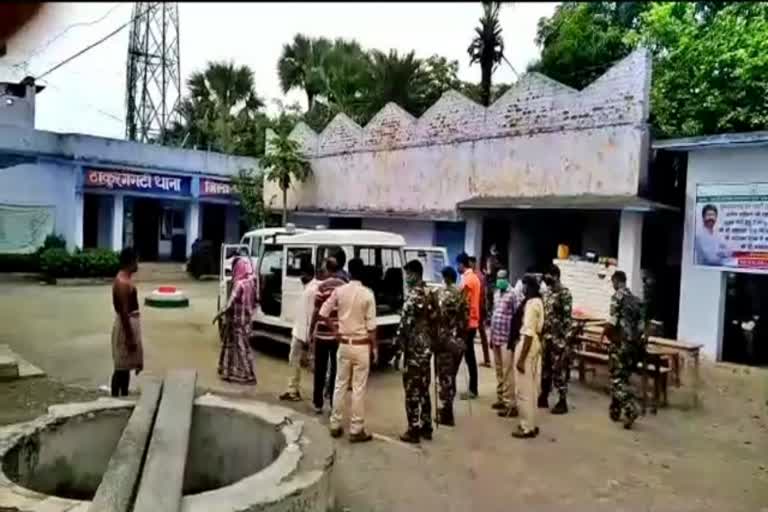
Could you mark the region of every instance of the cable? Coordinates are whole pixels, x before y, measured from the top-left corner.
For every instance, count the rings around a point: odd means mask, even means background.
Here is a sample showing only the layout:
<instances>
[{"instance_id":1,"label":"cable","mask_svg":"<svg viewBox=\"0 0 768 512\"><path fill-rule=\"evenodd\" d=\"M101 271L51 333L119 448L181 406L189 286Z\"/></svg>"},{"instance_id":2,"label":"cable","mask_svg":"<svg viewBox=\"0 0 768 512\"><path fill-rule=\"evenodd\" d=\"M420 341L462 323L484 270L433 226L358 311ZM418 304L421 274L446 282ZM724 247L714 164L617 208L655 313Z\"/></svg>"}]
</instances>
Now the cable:
<instances>
[{"instance_id":1,"label":"cable","mask_svg":"<svg viewBox=\"0 0 768 512\"><path fill-rule=\"evenodd\" d=\"M155 6L149 6L147 10L131 18L129 21L122 25L106 36L95 42L78 52L36 77L36 79L41 79L49 74L93 48L99 45L108 39L112 37L129 25L141 17L149 13Z\"/></svg>"},{"instance_id":2,"label":"cable","mask_svg":"<svg viewBox=\"0 0 768 512\"><path fill-rule=\"evenodd\" d=\"M88 22L82 22L71 24L58 34L49 40L37 50L35 50L24 59L25 62L29 61L47 49L56 41L65 35L71 29L83 26L91 26L99 23L105 19L115 11L119 7L126 4L121 3L117 3L103 15L98 19Z\"/></svg>"},{"instance_id":3,"label":"cable","mask_svg":"<svg viewBox=\"0 0 768 512\"><path fill-rule=\"evenodd\" d=\"M125 123L125 119L103 110L98 107L83 100L79 97L68 94L68 98L73 99L82 105L91 109L108 118L113 121L120 122L123 126ZM43 84L52 88L64 94L67 94L63 89L54 84L53 84L46 80L43 80Z\"/></svg>"}]
</instances>

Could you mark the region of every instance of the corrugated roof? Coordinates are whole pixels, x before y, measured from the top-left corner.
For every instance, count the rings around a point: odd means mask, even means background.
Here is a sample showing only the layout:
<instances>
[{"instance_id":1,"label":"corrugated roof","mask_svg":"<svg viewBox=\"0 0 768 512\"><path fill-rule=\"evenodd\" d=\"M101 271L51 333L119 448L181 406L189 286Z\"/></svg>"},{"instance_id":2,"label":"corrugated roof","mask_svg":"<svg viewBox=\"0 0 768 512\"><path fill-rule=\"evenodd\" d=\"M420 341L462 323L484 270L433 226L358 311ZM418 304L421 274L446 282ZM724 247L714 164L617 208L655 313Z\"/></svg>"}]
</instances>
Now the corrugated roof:
<instances>
[{"instance_id":1,"label":"corrugated roof","mask_svg":"<svg viewBox=\"0 0 768 512\"><path fill-rule=\"evenodd\" d=\"M724 134L705 136L659 140L653 142L652 147L654 149L678 151L685 151L693 149L721 148L725 147L744 146L759 146L768 145L768 131L756 131L752 132Z\"/></svg>"},{"instance_id":2,"label":"corrugated roof","mask_svg":"<svg viewBox=\"0 0 768 512\"><path fill-rule=\"evenodd\" d=\"M624 195L607 195L585 194L581 195L563 196L558 195L531 197L520 196L512 197L477 197L457 203L457 207L462 210L507 209L564 209L587 210L620 210L647 212L660 210L677 211L677 208L636 196Z\"/></svg>"}]
</instances>

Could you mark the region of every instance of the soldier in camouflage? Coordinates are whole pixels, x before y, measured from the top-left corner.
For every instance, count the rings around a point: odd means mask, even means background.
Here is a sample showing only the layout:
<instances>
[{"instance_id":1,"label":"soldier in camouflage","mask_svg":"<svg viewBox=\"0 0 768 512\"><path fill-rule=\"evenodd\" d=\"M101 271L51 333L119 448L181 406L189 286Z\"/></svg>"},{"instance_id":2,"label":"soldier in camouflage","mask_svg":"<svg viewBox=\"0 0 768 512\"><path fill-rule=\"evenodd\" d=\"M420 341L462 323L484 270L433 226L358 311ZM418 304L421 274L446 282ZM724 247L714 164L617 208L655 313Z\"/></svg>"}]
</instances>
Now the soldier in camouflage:
<instances>
[{"instance_id":1,"label":"soldier in camouflage","mask_svg":"<svg viewBox=\"0 0 768 512\"><path fill-rule=\"evenodd\" d=\"M548 407L548 397L553 383L558 394L559 400L551 410L551 414L564 414L568 412L567 399L567 388L570 371L571 349L569 336L572 329L572 297L569 289L560 283L560 269L554 263L544 274L543 278L548 288L547 292L544 296L544 324L542 336L544 344L544 353L541 383L541 394L539 398L539 406Z\"/></svg>"},{"instance_id":2,"label":"soldier in camouflage","mask_svg":"<svg viewBox=\"0 0 768 512\"><path fill-rule=\"evenodd\" d=\"M438 330L438 340L434 347L435 359L435 369L437 376L439 391L437 422L441 425L454 426L453 402L456 392L456 380L457 374L465 348L465 341L469 312L467 301L461 290L455 285L457 278L456 271L448 265L442 271L445 286L438 291L438 307L439 311Z\"/></svg>"},{"instance_id":3,"label":"soldier in camouflage","mask_svg":"<svg viewBox=\"0 0 768 512\"><path fill-rule=\"evenodd\" d=\"M626 287L626 274L621 271L616 271L611 278L615 292L611 299L610 310L610 317L604 333L611 342L609 354L609 365L611 381L611 401L609 409L610 417L613 421L621 421L622 411L625 417L624 428L630 429L638 414L636 401L629 384L631 374L643 357L645 349L643 330L643 314L641 301Z\"/></svg>"},{"instance_id":4,"label":"soldier in camouflage","mask_svg":"<svg viewBox=\"0 0 768 512\"><path fill-rule=\"evenodd\" d=\"M426 285L423 280L423 268L419 260L411 260L405 267L408 291L401 315L401 319L397 334L397 342L403 351L403 381L405 393L405 406L408 423L408 429L400 438L403 442L418 443L421 439L432 440L431 402L429 390L430 380L430 367L432 348L436 340L436 330L438 319L438 304L434 293Z\"/></svg>"}]
</instances>

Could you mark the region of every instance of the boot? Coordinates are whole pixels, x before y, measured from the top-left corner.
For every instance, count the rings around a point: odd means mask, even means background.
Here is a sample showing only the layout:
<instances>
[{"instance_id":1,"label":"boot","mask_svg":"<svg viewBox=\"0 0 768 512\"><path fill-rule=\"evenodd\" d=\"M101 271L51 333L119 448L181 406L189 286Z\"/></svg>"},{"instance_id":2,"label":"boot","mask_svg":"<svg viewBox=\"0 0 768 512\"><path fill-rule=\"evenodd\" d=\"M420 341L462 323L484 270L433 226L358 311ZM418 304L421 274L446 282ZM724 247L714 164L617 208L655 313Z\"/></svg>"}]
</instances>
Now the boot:
<instances>
[{"instance_id":1,"label":"boot","mask_svg":"<svg viewBox=\"0 0 768 512\"><path fill-rule=\"evenodd\" d=\"M420 437L425 440L431 441L433 437L433 429L431 425L422 425L419 432Z\"/></svg>"},{"instance_id":2,"label":"boot","mask_svg":"<svg viewBox=\"0 0 768 512\"><path fill-rule=\"evenodd\" d=\"M538 398L538 408L549 408L548 403L548 394L541 393Z\"/></svg>"},{"instance_id":3,"label":"boot","mask_svg":"<svg viewBox=\"0 0 768 512\"><path fill-rule=\"evenodd\" d=\"M417 428L409 427L405 433L400 436L400 440L407 443L416 444L420 442L420 433Z\"/></svg>"},{"instance_id":4,"label":"boot","mask_svg":"<svg viewBox=\"0 0 768 512\"><path fill-rule=\"evenodd\" d=\"M568 407L567 402L565 397L561 397L555 405L551 410L551 414L559 415L568 413Z\"/></svg>"},{"instance_id":5,"label":"boot","mask_svg":"<svg viewBox=\"0 0 768 512\"><path fill-rule=\"evenodd\" d=\"M438 410L438 414L437 423L441 425L448 426L452 427L455 426L455 422L452 407L445 407Z\"/></svg>"}]
</instances>

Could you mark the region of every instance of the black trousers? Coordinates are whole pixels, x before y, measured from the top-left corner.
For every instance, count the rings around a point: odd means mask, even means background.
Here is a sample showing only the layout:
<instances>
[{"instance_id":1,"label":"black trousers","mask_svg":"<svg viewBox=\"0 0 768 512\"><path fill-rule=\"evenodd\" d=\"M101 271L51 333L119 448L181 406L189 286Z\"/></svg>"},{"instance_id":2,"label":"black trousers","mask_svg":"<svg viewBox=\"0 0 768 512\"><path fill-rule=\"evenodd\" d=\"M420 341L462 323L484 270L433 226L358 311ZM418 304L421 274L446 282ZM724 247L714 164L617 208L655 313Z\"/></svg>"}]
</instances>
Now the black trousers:
<instances>
[{"instance_id":1,"label":"black trousers","mask_svg":"<svg viewBox=\"0 0 768 512\"><path fill-rule=\"evenodd\" d=\"M478 369L474 346L474 341L477 331L476 327L468 330L465 340L466 348L464 354L464 359L469 371L469 392L478 395Z\"/></svg>"},{"instance_id":2,"label":"black trousers","mask_svg":"<svg viewBox=\"0 0 768 512\"><path fill-rule=\"evenodd\" d=\"M127 396L128 395L130 380L130 370L119 370L115 369L111 379L111 397Z\"/></svg>"},{"instance_id":3,"label":"black trousers","mask_svg":"<svg viewBox=\"0 0 768 512\"><path fill-rule=\"evenodd\" d=\"M313 403L315 407L322 408L324 401L324 391L329 368L330 366L329 384L332 389L335 385L336 374L337 370L337 358L338 342L322 340L315 340L314 380L313 393ZM333 390L328 402L332 405Z\"/></svg>"}]
</instances>

